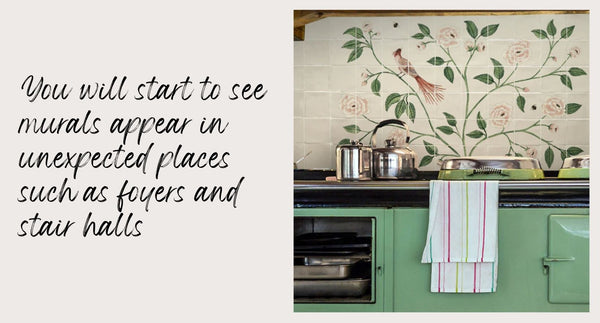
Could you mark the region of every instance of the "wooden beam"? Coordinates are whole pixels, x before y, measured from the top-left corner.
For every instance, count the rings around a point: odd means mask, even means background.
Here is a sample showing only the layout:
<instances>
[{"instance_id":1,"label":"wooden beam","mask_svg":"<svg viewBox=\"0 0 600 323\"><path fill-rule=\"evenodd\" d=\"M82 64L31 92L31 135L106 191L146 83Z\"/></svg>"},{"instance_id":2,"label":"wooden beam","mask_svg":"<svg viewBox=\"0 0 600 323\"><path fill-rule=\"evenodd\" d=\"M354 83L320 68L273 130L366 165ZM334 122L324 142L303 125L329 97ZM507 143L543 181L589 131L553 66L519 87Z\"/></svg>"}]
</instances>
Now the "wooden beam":
<instances>
[{"instance_id":1,"label":"wooden beam","mask_svg":"<svg viewBox=\"0 0 600 323\"><path fill-rule=\"evenodd\" d=\"M589 10L294 10L294 40L304 40L304 25L329 17L379 17L402 16L451 16L490 15L523 15L546 14L589 14ZM302 26L301 37L299 31Z\"/></svg>"}]
</instances>

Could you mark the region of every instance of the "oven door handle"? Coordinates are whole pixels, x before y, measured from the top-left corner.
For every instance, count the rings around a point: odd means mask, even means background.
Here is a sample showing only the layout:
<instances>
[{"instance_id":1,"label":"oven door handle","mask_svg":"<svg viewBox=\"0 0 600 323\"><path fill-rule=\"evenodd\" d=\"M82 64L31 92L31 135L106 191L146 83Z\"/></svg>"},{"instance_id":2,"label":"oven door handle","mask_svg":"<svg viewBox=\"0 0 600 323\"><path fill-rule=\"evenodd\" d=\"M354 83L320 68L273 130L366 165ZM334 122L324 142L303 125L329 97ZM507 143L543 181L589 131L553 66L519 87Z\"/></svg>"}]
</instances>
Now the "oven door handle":
<instances>
[{"instance_id":1,"label":"oven door handle","mask_svg":"<svg viewBox=\"0 0 600 323\"><path fill-rule=\"evenodd\" d=\"M543 272L544 274L548 274L549 265L556 262L560 262L575 261L575 258L573 257L562 257L564 258L558 257L544 257L543 259L542 257L543 268Z\"/></svg>"}]
</instances>

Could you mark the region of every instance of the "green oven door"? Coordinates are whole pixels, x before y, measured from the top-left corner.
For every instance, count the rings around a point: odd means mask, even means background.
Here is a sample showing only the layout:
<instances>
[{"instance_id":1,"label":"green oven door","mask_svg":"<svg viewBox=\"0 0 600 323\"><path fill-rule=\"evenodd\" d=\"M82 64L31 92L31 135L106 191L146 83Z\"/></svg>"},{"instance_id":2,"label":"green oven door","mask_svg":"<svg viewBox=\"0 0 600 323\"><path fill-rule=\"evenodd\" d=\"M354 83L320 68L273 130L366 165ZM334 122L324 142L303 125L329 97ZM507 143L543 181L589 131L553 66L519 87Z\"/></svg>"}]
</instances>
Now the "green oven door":
<instances>
[{"instance_id":1,"label":"green oven door","mask_svg":"<svg viewBox=\"0 0 600 323\"><path fill-rule=\"evenodd\" d=\"M549 215L549 235L548 256L542 260L549 277L549 292L548 299L550 303L570 303L589 304L589 216L585 215Z\"/></svg>"}]
</instances>

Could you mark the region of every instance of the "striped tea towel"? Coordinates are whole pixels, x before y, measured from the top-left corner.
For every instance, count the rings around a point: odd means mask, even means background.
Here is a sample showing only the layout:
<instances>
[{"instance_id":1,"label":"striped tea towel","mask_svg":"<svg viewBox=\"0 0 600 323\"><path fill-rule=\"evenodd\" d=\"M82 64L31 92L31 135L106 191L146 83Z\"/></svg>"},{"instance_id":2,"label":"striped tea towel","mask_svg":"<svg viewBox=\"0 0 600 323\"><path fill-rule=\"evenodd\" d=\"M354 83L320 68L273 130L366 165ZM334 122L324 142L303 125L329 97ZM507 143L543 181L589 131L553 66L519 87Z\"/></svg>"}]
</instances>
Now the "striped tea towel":
<instances>
[{"instance_id":1,"label":"striped tea towel","mask_svg":"<svg viewBox=\"0 0 600 323\"><path fill-rule=\"evenodd\" d=\"M498 202L498 181L430 181L430 194L429 223L426 244L422 257L421 263L432 263L431 292L464 293L496 292L497 280L497 224Z\"/></svg>"}]
</instances>

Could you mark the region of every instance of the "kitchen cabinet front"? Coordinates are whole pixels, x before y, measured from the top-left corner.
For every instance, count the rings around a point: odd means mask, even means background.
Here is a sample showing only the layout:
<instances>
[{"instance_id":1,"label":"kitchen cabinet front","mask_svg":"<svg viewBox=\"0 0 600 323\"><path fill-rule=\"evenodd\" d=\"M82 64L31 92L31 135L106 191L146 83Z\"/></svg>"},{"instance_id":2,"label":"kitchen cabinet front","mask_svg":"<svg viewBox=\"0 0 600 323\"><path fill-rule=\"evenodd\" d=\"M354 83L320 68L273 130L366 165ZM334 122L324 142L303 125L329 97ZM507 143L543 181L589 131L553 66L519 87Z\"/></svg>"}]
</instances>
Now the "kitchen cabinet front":
<instances>
[{"instance_id":1,"label":"kitchen cabinet front","mask_svg":"<svg viewBox=\"0 0 600 323\"><path fill-rule=\"evenodd\" d=\"M530 312L545 311L589 311L588 297L588 259L589 229L587 225L589 208L500 208L498 216L498 271L497 290L492 293L430 293L431 264L420 263L427 232L428 208L401 207L396 208L299 208L294 211L295 217L317 216L334 217L355 216L374 218L373 271L373 302L366 304L295 304L294 311L384 311L407 312L464 312L525 311ZM553 257L574 258L578 261L556 262L548 266L547 261ZM573 238L577 244L571 245Z\"/></svg>"}]
</instances>

